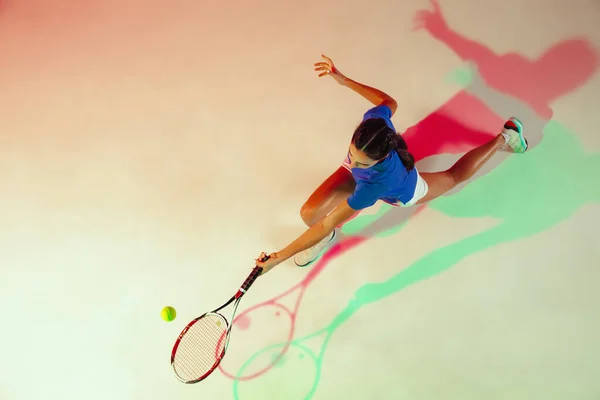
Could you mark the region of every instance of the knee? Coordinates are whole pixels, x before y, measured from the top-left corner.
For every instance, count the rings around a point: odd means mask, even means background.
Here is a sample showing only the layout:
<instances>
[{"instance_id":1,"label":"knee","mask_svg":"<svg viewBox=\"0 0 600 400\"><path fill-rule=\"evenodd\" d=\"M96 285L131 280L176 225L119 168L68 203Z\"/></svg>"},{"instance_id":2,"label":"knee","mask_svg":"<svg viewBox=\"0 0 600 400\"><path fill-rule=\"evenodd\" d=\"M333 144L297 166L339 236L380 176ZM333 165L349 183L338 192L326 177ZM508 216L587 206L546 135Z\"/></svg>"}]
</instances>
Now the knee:
<instances>
[{"instance_id":1,"label":"knee","mask_svg":"<svg viewBox=\"0 0 600 400\"><path fill-rule=\"evenodd\" d=\"M310 226L314 224L317 213L317 211L315 207L311 205L307 202L308 203L304 203L300 210L300 215L302 219L306 224Z\"/></svg>"}]
</instances>

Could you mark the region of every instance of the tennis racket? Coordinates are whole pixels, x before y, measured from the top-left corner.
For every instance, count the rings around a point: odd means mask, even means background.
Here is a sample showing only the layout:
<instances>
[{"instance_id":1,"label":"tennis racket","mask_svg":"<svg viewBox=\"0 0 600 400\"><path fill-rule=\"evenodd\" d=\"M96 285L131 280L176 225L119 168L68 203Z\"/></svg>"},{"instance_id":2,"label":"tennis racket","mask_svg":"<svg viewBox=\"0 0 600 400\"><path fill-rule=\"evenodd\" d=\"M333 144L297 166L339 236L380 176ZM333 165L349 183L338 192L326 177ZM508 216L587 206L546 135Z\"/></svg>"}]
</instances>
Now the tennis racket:
<instances>
[{"instance_id":1,"label":"tennis racket","mask_svg":"<svg viewBox=\"0 0 600 400\"><path fill-rule=\"evenodd\" d=\"M171 353L171 365L178 379L182 382L188 384L198 383L206 378L215 370L222 360L228 347L231 329L229 322L219 311L234 303L231 319L233 319L240 301L243 296L262 272L263 268L256 266L252 271L234 296L221 306L196 318L186 325L176 340ZM263 261L269 258L265 257Z\"/></svg>"},{"instance_id":2,"label":"tennis racket","mask_svg":"<svg viewBox=\"0 0 600 400\"><path fill-rule=\"evenodd\" d=\"M271 359L270 363L258 370L241 375L240 372L236 373L230 370L234 366L218 365L219 370L226 376L237 381L245 381L254 379L264 374L275 366L284 357L292 343L295 333L298 312L302 303L303 297L307 289L310 285L329 264L331 259L359 245L368 239L367 237L358 236L345 239L328 250L327 254L321 258L307 274L303 280L279 295L271 299L251 307L245 310L233 320L232 325L234 326L241 320L252 320L255 314L273 312L277 317L277 321L273 321L274 324L278 324L277 329L283 332L287 332L284 345L280 347L279 353ZM274 329L276 325L270 326ZM270 346L272 352L274 347ZM285 304L291 304L291 307Z\"/></svg>"}]
</instances>

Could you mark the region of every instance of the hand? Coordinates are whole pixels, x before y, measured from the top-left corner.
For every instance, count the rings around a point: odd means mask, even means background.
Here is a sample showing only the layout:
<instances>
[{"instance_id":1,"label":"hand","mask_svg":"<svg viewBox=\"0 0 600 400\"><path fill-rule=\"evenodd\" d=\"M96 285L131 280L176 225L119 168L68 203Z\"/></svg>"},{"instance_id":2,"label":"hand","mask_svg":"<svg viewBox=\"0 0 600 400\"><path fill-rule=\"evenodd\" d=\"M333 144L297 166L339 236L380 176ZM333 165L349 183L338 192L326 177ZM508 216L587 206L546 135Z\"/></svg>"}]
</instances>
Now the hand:
<instances>
[{"instance_id":1,"label":"hand","mask_svg":"<svg viewBox=\"0 0 600 400\"><path fill-rule=\"evenodd\" d=\"M424 29L431 33L432 35L441 34L448 30L448 27L440 8L437 0L429 0L432 6L432 10L422 10L418 12L414 19L413 30Z\"/></svg>"},{"instance_id":2,"label":"hand","mask_svg":"<svg viewBox=\"0 0 600 400\"><path fill-rule=\"evenodd\" d=\"M260 275L263 275L273 268L278 265L283 261L278 257L277 253L272 253L268 255L269 259L265 260L267 256L264 252L255 260L257 266L264 268Z\"/></svg>"},{"instance_id":3,"label":"hand","mask_svg":"<svg viewBox=\"0 0 600 400\"><path fill-rule=\"evenodd\" d=\"M322 72L317 76L320 77L326 76L328 75L335 79L339 84L343 85L346 78L335 66L332 60L323 54L322 56L325 61L318 62L314 64L315 68L315 71Z\"/></svg>"}]
</instances>

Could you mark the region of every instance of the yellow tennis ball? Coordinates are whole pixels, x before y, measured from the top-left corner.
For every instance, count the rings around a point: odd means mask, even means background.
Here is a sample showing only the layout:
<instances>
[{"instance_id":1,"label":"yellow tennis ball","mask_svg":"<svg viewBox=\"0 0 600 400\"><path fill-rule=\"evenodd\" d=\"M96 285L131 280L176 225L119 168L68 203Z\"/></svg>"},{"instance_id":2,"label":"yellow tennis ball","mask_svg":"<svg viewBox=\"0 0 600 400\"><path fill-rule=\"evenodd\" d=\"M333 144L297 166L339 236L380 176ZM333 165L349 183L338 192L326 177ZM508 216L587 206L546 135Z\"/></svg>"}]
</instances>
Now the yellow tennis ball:
<instances>
[{"instance_id":1,"label":"yellow tennis ball","mask_svg":"<svg viewBox=\"0 0 600 400\"><path fill-rule=\"evenodd\" d=\"M165 306L161 311L161 315L162 319L168 322L173 321L176 317L176 311L173 307L169 306Z\"/></svg>"}]
</instances>

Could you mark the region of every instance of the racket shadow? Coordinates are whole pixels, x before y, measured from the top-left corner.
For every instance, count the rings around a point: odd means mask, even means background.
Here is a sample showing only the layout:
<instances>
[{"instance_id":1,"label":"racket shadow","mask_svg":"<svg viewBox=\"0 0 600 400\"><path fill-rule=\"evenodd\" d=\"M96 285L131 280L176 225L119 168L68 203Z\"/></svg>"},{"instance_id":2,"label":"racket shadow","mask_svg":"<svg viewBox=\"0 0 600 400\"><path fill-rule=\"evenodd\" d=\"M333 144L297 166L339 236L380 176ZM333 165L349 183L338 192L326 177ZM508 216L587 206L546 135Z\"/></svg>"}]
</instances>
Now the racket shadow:
<instances>
[{"instance_id":1,"label":"racket shadow","mask_svg":"<svg viewBox=\"0 0 600 400\"><path fill-rule=\"evenodd\" d=\"M235 376L233 387L233 397L237 400L260 398L264 398L268 394L264 392L265 388L277 387L277 396L290 400L299 400L312 398L318 387L321 379L322 371L323 356L334 329L327 328L301 338L272 345L264 348L249 357L246 362L242 364ZM249 371L256 369L255 363L263 366L265 362L272 362L273 366L264 375L259 382L239 379L244 376L249 376ZM273 385L268 384L272 381Z\"/></svg>"},{"instance_id":2,"label":"racket shadow","mask_svg":"<svg viewBox=\"0 0 600 400\"><path fill-rule=\"evenodd\" d=\"M257 347L263 348L278 343L291 341L290 335L294 330L295 318L291 309L285 304L273 301L259 304L248 309L232 320L231 338L228 355L219 366L220 371L229 378L234 379L234 373L242 364L246 360L255 352ZM247 369L247 375L242 379L253 379L265 373L278 360L272 360L259 366L256 362L251 369Z\"/></svg>"},{"instance_id":3,"label":"racket shadow","mask_svg":"<svg viewBox=\"0 0 600 400\"><path fill-rule=\"evenodd\" d=\"M357 245L366 239L362 237L351 237L332 246L314 266L302 281L275 297L247 309L236 317L232 322L232 337L230 355L236 353L235 357L230 357L219 366L220 371L226 376L232 379L242 381L254 379L264 374L275 366L285 355L293 340L296 329L297 318L301 303L306 290L329 263L332 258L338 256ZM245 368L245 372L241 375L236 372L242 364L239 360L247 360L249 351L255 352L256 348L265 348L271 345L277 346L280 350L277 356L266 359L262 359L261 363L255 362L252 368ZM265 337L265 332L271 332L271 336ZM275 338L272 332L276 332L279 337ZM234 341L237 347L233 350ZM286 343L282 346L276 343ZM274 315L279 320L274 320Z\"/></svg>"}]
</instances>

